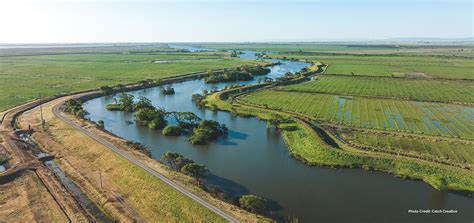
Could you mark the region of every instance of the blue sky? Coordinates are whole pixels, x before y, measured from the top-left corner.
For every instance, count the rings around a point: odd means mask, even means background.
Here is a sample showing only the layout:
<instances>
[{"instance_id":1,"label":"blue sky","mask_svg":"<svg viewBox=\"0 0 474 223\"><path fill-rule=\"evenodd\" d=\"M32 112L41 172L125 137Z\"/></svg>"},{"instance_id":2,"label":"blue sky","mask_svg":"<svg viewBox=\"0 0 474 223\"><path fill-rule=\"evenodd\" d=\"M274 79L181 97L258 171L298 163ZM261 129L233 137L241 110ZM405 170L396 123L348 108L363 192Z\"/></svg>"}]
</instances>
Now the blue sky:
<instances>
[{"instance_id":1,"label":"blue sky","mask_svg":"<svg viewBox=\"0 0 474 223\"><path fill-rule=\"evenodd\" d=\"M473 4L471 0L322 0L305 1L261 0L254 1L244 0L157 0L41 0L0 0L0 43L119 42L220 42L243 41L307 41L330 40L358 40L406 37L425 37L460 38L473 36Z\"/></svg>"}]
</instances>

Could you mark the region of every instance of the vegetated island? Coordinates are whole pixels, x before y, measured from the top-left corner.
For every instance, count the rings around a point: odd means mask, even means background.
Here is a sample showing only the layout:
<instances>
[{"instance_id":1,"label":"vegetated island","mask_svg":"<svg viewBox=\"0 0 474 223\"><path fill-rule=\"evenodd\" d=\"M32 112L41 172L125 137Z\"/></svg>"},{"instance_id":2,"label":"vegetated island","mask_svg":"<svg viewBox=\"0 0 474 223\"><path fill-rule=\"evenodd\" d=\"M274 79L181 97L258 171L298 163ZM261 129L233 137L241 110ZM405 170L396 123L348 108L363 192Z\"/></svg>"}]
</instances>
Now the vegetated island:
<instances>
[{"instance_id":1,"label":"vegetated island","mask_svg":"<svg viewBox=\"0 0 474 223\"><path fill-rule=\"evenodd\" d=\"M245 81L252 80L255 76L264 75L270 73L271 71L270 69L264 66L260 65L257 66L253 67L246 66L240 67L239 67L234 70L229 70L225 69L221 72L210 72L208 73L208 77L205 78L205 82L208 83L230 82L239 81Z\"/></svg>"},{"instance_id":2,"label":"vegetated island","mask_svg":"<svg viewBox=\"0 0 474 223\"><path fill-rule=\"evenodd\" d=\"M173 88L169 86L167 87L160 87L160 93L166 95L170 95L175 94L175 92L174 88Z\"/></svg>"},{"instance_id":3,"label":"vegetated island","mask_svg":"<svg viewBox=\"0 0 474 223\"><path fill-rule=\"evenodd\" d=\"M192 112L169 112L162 108L158 108L152 105L151 101L145 97L139 97L137 102L134 101L134 95L123 93L118 98L114 98L114 103L106 105L106 109L113 111L135 112L134 116L136 124L147 127L151 129L162 129L163 135L170 136L178 136L186 134L190 143L194 145L205 145L221 136L227 135L227 128L225 125L212 120L204 120L200 118ZM175 118L173 119L177 121L175 125L168 125L167 117Z\"/></svg>"}]
</instances>

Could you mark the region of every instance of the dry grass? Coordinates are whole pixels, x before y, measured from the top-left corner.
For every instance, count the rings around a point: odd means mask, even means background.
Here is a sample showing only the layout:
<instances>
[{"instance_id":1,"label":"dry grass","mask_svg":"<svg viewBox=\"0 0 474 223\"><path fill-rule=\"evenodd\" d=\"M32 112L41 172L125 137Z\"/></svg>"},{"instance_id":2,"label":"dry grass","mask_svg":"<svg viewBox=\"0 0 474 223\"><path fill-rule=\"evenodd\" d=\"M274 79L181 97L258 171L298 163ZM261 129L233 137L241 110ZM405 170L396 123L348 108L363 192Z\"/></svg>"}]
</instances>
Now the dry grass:
<instances>
[{"instance_id":1,"label":"dry grass","mask_svg":"<svg viewBox=\"0 0 474 223\"><path fill-rule=\"evenodd\" d=\"M33 172L27 172L8 183L0 185L0 221L11 222L65 222L68 220L42 183Z\"/></svg>"}]
</instances>

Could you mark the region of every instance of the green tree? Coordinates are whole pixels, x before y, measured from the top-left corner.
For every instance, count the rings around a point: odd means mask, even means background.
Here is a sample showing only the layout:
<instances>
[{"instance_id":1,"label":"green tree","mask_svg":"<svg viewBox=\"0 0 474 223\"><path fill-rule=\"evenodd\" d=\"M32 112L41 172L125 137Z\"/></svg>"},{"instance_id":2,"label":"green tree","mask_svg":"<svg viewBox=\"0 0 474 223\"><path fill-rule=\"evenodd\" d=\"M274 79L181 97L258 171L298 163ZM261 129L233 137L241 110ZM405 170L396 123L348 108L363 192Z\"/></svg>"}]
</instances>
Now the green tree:
<instances>
[{"instance_id":1,"label":"green tree","mask_svg":"<svg viewBox=\"0 0 474 223\"><path fill-rule=\"evenodd\" d=\"M129 112L132 112L134 109L134 96L130 94L128 94L122 93L119 97L118 101L120 105L121 110Z\"/></svg>"},{"instance_id":2,"label":"green tree","mask_svg":"<svg viewBox=\"0 0 474 223\"><path fill-rule=\"evenodd\" d=\"M161 94L165 94L166 95L171 94L175 94L175 92L174 88L173 88L169 86L167 87L160 87L160 90Z\"/></svg>"},{"instance_id":3,"label":"green tree","mask_svg":"<svg viewBox=\"0 0 474 223\"><path fill-rule=\"evenodd\" d=\"M151 100L148 99L148 98L141 96L140 95L138 102L134 104L134 110L139 110L145 108L149 108L153 109L155 107L152 104Z\"/></svg>"},{"instance_id":4,"label":"green tree","mask_svg":"<svg viewBox=\"0 0 474 223\"><path fill-rule=\"evenodd\" d=\"M148 128L153 129L163 129L167 124L167 122L163 116L158 116L153 119L153 120L148 123Z\"/></svg>"},{"instance_id":5,"label":"green tree","mask_svg":"<svg viewBox=\"0 0 474 223\"><path fill-rule=\"evenodd\" d=\"M208 171L206 167L206 166L194 163L188 163L181 168L181 172L194 178L199 182L204 178L207 176Z\"/></svg>"},{"instance_id":6,"label":"green tree","mask_svg":"<svg viewBox=\"0 0 474 223\"><path fill-rule=\"evenodd\" d=\"M74 99L70 99L66 101L65 100L64 107L65 105L64 110L69 113L74 115L80 118L84 118L88 113L83 109L82 104L79 100Z\"/></svg>"},{"instance_id":7,"label":"green tree","mask_svg":"<svg viewBox=\"0 0 474 223\"><path fill-rule=\"evenodd\" d=\"M190 130L193 128L194 128L200 124L198 123L202 120L197 115L191 112L171 112L170 115L172 115L176 120L178 124L178 126L184 129Z\"/></svg>"},{"instance_id":8,"label":"green tree","mask_svg":"<svg viewBox=\"0 0 474 223\"><path fill-rule=\"evenodd\" d=\"M185 157L182 155L178 153L174 152L165 152L160 158L163 162L167 163L169 166L175 170L180 171L185 165L189 164L194 163L194 161Z\"/></svg>"},{"instance_id":9,"label":"green tree","mask_svg":"<svg viewBox=\"0 0 474 223\"><path fill-rule=\"evenodd\" d=\"M106 85L105 86L101 86L100 89L102 91L104 95L108 95L113 93L114 91L115 90L111 87Z\"/></svg>"},{"instance_id":10,"label":"green tree","mask_svg":"<svg viewBox=\"0 0 474 223\"><path fill-rule=\"evenodd\" d=\"M146 126L152 129L160 129L165 127L167 123L166 118L165 120L166 114L166 112L162 109L158 109L154 107L150 108L151 107L144 107L146 108L142 108L135 113L135 120L137 124L144 126Z\"/></svg>"},{"instance_id":11,"label":"green tree","mask_svg":"<svg viewBox=\"0 0 474 223\"><path fill-rule=\"evenodd\" d=\"M243 195L239 200L240 207L251 212L259 214L263 214L263 213L267 212L267 201L263 198L259 197L255 195Z\"/></svg>"},{"instance_id":12,"label":"green tree","mask_svg":"<svg viewBox=\"0 0 474 223\"><path fill-rule=\"evenodd\" d=\"M176 159L181 156L183 156L178 153L174 152L170 152L168 151L161 155L160 159L165 163L169 165L171 168L176 169L175 166Z\"/></svg>"},{"instance_id":13,"label":"green tree","mask_svg":"<svg viewBox=\"0 0 474 223\"><path fill-rule=\"evenodd\" d=\"M196 128L194 128L191 134L188 138L188 139L192 144L199 145L206 144L210 141L215 139L220 136L223 135L227 134L228 129L225 125L221 125L217 122L212 120L202 120Z\"/></svg>"},{"instance_id":14,"label":"green tree","mask_svg":"<svg viewBox=\"0 0 474 223\"><path fill-rule=\"evenodd\" d=\"M98 123L99 128L104 129L105 124L103 120L99 120Z\"/></svg>"},{"instance_id":15,"label":"green tree","mask_svg":"<svg viewBox=\"0 0 474 223\"><path fill-rule=\"evenodd\" d=\"M179 126L175 125L167 125L163 130L163 135L168 136L178 136L182 134L183 130L184 129Z\"/></svg>"}]
</instances>

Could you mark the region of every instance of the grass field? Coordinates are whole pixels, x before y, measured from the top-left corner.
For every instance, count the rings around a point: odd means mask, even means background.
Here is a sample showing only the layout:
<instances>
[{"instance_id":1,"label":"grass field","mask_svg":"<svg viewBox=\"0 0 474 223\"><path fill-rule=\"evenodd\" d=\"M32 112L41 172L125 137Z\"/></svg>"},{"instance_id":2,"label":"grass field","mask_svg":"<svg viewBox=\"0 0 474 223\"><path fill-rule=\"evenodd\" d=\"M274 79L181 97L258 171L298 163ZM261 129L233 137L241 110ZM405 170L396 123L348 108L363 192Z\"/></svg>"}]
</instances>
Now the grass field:
<instances>
[{"instance_id":1,"label":"grass field","mask_svg":"<svg viewBox=\"0 0 474 223\"><path fill-rule=\"evenodd\" d=\"M380 76L411 77L451 78L456 79L474 79L474 58L464 58L441 56L404 56L398 55L394 56L388 55L342 55L336 54L332 55L320 54L288 54L273 54L269 56L280 58L284 56L291 58L320 61L329 65L326 74L338 74L357 75Z\"/></svg>"},{"instance_id":2,"label":"grass field","mask_svg":"<svg viewBox=\"0 0 474 223\"><path fill-rule=\"evenodd\" d=\"M227 50L236 49L262 51L283 53L298 52L321 53L333 53L356 54L390 54L413 55L432 55L474 57L474 45L467 43L424 44L414 43L359 43L355 42L353 43L265 43L219 44L196 44L206 48L223 49Z\"/></svg>"},{"instance_id":3,"label":"grass field","mask_svg":"<svg viewBox=\"0 0 474 223\"><path fill-rule=\"evenodd\" d=\"M255 64L259 62L232 58L228 57L229 53L191 53L169 52L132 53L128 51L124 53L98 53L21 56L6 56L0 57L0 111L24 103L29 100L37 98L39 93L44 97L56 94L98 87L105 85L112 85L129 83L147 79L155 79L193 72L241 66L245 64ZM171 60L167 62L153 63L157 61Z\"/></svg>"},{"instance_id":4,"label":"grass field","mask_svg":"<svg viewBox=\"0 0 474 223\"><path fill-rule=\"evenodd\" d=\"M451 137L458 137L470 139L474 139L474 108L467 106L445 104L395 100L385 99L376 99L356 97L321 94L271 91L261 91L249 95L241 99L245 102L267 107L274 109L295 112L322 120L345 125L364 128L378 129L400 131L423 134L437 135Z\"/></svg>"},{"instance_id":5,"label":"grass field","mask_svg":"<svg viewBox=\"0 0 474 223\"><path fill-rule=\"evenodd\" d=\"M290 85L284 88L285 90L336 94L355 95L359 95L375 97L380 96L415 100L434 101L453 101L474 103L474 81L461 81L443 80L435 79L435 80L412 78L359 77L345 76L337 76L325 75L320 77L315 81L294 85Z\"/></svg>"},{"instance_id":6,"label":"grass field","mask_svg":"<svg viewBox=\"0 0 474 223\"><path fill-rule=\"evenodd\" d=\"M472 43L460 44L428 44L406 43L401 44L395 43L384 44L366 43L309 43L265 44L258 43L254 44L199 44L205 47L219 49L236 49L265 51L269 52L270 56L280 58L284 57L315 61L320 61L329 65L328 69L326 73L331 74L347 74L377 76L393 76L406 77L404 76L443 78L474 79L474 46Z\"/></svg>"}]
</instances>

